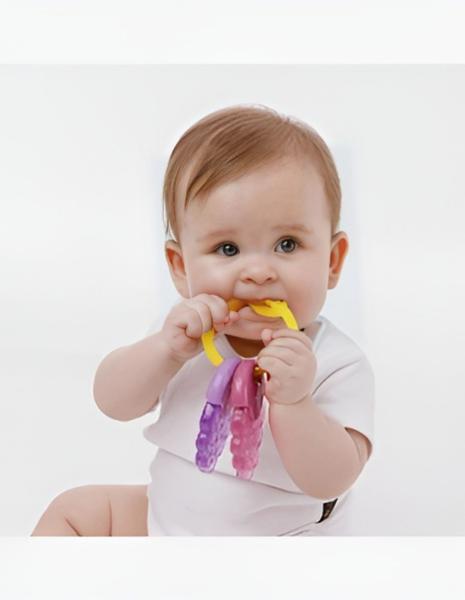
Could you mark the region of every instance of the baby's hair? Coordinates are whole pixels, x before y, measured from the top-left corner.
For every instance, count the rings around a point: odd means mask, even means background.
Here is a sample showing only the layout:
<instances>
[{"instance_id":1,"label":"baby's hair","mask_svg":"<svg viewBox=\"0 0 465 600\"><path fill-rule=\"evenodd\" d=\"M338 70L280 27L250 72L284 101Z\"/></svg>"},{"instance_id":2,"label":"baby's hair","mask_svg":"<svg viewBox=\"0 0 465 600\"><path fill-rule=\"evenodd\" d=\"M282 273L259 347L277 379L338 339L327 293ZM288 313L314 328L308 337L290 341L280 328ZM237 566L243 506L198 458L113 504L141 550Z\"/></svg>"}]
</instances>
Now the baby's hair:
<instances>
[{"instance_id":1,"label":"baby's hair","mask_svg":"<svg viewBox=\"0 0 465 600\"><path fill-rule=\"evenodd\" d=\"M340 181L334 161L328 146L316 131L306 123L262 105L236 105L210 113L190 127L177 142L170 156L164 178L163 189L165 233L178 240L178 226L176 217L175 200L179 182L187 167L191 168L184 198L184 210L192 199L274 160L290 156L307 157L313 161L323 181L329 208L332 235L336 232L339 225L341 198Z\"/></svg>"}]
</instances>

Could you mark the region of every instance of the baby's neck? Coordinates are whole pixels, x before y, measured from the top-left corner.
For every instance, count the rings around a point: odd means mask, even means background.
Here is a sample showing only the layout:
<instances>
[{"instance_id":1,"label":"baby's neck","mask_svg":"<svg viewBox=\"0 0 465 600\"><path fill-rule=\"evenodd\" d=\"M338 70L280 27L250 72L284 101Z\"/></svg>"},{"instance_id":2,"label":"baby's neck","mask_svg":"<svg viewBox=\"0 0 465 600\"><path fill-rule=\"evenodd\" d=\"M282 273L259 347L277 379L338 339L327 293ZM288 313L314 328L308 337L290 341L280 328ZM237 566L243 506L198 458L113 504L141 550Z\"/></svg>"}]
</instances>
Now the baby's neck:
<instances>
[{"instance_id":1,"label":"baby's neck","mask_svg":"<svg viewBox=\"0 0 465 600\"><path fill-rule=\"evenodd\" d=\"M245 358L256 357L260 351L260 350L264 348L264 343L260 340L251 340L237 337L229 335L226 335L227 340L235 351L241 356Z\"/></svg>"},{"instance_id":2,"label":"baby's neck","mask_svg":"<svg viewBox=\"0 0 465 600\"><path fill-rule=\"evenodd\" d=\"M264 347L263 341L259 340L251 340L230 335L224 334L233 349L242 357L247 358L256 357L259 353ZM315 334L318 327L318 323L313 323L310 328L310 335ZM301 328L300 331L304 331L305 328Z\"/></svg>"}]
</instances>

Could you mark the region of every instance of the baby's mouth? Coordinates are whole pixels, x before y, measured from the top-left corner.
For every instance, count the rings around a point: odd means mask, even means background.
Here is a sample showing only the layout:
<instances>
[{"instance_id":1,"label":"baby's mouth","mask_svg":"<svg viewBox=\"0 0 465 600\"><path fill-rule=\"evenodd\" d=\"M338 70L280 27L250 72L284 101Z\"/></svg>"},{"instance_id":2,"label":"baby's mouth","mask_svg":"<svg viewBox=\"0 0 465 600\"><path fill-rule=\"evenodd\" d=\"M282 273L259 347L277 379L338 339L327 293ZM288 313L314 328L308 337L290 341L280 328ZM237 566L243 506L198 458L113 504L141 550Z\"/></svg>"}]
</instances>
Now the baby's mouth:
<instances>
[{"instance_id":1,"label":"baby's mouth","mask_svg":"<svg viewBox=\"0 0 465 600\"><path fill-rule=\"evenodd\" d=\"M237 312L241 319L251 322L255 322L271 324L280 321L281 317L280 315L273 316L268 316L255 308L260 306L269 307L271 302L276 302L278 299L268 298L260 300L258 299L245 299L231 298L228 302L228 306L231 311Z\"/></svg>"},{"instance_id":2,"label":"baby's mouth","mask_svg":"<svg viewBox=\"0 0 465 600\"><path fill-rule=\"evenodd\" d=\"M274 301L279 299L269 298L259 300L253 299L242 299L232 298L228 301L228 305L231 311L232 310L238 311L246 306L253 305L251 304L260 305L266 305L266 300L270 300Z\"/></svg>"},{"instance_id":3,"label":"baby's mouth","mask_svg":"<svg viewBox=\"0 0 465 600\"><path fill-rule=\"evenodd\" d=\"M280 317L269 317L262 315L257 314L250 306L245 305L237 311L240 317L248 321L259 322L266 322L270 323L280 320Z\"/></svg>"}]
</instances>

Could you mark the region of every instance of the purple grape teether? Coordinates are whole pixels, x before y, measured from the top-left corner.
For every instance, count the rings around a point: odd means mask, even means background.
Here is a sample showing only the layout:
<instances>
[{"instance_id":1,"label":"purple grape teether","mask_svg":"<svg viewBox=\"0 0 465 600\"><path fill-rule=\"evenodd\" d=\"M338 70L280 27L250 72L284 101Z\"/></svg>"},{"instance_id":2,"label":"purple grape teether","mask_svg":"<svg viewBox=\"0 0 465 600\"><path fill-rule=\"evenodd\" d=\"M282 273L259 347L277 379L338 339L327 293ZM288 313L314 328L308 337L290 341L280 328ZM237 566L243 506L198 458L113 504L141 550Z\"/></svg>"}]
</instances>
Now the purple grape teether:
<instances>
[{"instance_id":1,"label":"purple grape teether","mask_svg":"<svg viewBox=\"0 0 465 600\"><path fill-rule=\"evenodd\" d=\"M210 473L214 468L218 458L223 451L229 432L229 427L232 414L232 409L228 401L233 376L236 369L241 362L239 358L226 358L216 370L207 390L207 400L200 419L200 429L196 441L197 452L195 458L196 463L200 470Z\"/></svg>"}]
</instances>

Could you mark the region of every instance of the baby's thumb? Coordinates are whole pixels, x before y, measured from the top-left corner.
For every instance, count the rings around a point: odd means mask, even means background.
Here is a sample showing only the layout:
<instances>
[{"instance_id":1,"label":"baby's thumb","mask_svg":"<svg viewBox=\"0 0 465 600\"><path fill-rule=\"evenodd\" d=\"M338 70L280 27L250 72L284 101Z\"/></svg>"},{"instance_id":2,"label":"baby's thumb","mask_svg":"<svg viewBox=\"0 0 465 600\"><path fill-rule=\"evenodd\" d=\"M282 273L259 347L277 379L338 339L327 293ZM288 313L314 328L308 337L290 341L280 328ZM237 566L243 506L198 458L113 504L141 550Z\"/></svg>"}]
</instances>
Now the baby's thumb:
<instances>
[{"instance_id":1,"label":"baby's thumb","mask_svg":"<svg viewBox=\"0 0 465 600\"><path fill-rule=\"evenodd\" d=\"M261 336L262 340L266 347L269 344L272 338L272 330L270 329L264 329L263 331L262 329Z\"/></svg>"}]
</instances>

